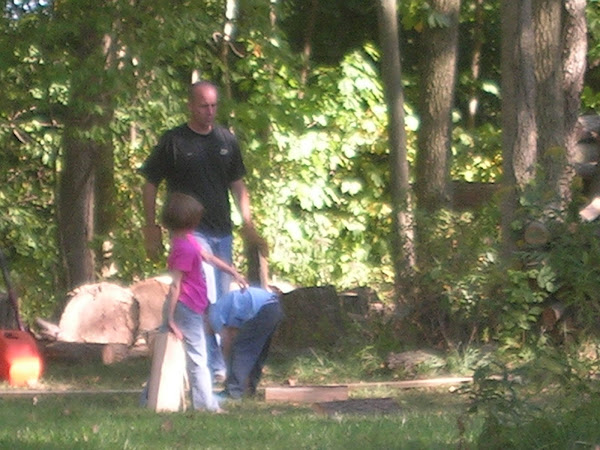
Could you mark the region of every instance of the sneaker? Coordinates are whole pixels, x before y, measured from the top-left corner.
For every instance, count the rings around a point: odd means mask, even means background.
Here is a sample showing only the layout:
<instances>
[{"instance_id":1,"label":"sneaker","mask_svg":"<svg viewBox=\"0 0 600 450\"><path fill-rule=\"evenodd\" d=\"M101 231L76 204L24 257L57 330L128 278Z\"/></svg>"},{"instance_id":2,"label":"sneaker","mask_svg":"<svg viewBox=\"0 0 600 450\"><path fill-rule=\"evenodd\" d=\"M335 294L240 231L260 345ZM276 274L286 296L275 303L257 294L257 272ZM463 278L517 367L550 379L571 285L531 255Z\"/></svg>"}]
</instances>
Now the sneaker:
<instances>
[{"instance_id":1,"label":"sneaker","mask_svg":"<svg viewBox=\"0 0 600 450\"><path fill-rule=\"evenodd\" d=\"M221 405L228 402L236 402L241 401L241 398L235 398L230 395L226 389L214 394L215 398L216 398L219 405Z\"/></svg>"}]
</instances>

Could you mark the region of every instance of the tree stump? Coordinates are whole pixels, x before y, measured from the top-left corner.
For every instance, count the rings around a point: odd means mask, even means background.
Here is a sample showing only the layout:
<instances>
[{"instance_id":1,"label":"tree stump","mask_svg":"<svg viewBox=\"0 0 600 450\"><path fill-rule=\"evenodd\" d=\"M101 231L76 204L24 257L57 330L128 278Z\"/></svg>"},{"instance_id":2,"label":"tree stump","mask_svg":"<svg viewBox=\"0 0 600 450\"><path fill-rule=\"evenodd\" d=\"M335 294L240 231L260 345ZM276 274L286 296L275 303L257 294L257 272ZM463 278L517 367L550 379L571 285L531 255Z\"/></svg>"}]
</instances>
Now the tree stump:
<instances>
[{"instance_id":1,"label":"tree stump","mask_svg":"<svg viewBox=\"0 0 600 450\"><path fill-rule=\"evenodd\" d=\"M341 311L339 298L333 285L324 287L314 287L300 288L282 295L282 305L285 316L274 336L273 343L274 348L282 347L288 349L317 348L329 348L333 346L344 331L344 322Z\"/></svg>"}]
</instances>

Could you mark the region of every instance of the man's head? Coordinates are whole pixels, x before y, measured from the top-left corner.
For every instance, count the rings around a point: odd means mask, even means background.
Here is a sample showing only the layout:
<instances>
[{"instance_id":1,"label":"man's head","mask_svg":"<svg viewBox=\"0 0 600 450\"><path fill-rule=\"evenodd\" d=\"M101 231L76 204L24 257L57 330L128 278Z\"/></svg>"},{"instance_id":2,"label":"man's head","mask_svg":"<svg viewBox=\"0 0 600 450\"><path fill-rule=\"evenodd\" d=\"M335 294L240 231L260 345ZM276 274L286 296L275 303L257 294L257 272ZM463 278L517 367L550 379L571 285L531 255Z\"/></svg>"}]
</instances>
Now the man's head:
<instances>
[{"instance_id":1,"label":"man's head","mask_svg":"<svg viewBox=\"0 0 600 450\"><path fill-rule=\"evenodd\" d=\"M188 107L190 115L188 124L193 131L202 134L207 134L212 130L216 116L218 99L218 92L215 85L206 81L199 81L191 85L189 90Z\"/></svg>"}]
</instances>

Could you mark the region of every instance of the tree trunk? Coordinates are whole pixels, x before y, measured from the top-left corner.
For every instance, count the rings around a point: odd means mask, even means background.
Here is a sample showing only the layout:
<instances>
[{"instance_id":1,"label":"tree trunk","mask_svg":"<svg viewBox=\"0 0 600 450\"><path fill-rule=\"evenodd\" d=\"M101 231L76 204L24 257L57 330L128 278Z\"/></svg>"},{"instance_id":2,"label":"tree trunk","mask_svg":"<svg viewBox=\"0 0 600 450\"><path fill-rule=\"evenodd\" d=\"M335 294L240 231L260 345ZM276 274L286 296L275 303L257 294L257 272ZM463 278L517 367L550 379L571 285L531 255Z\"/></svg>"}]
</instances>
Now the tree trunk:
<instances>
[{"instance_id":1,"label":"tree trunk","mask_svg":"<svg viewBox=\"0 0 600 450\"><path fill-rule=\"evenodd\" d=\"M427 24L420 38L421 59L419 104L420 124L417 139L416 172L416 181L415 185L417 202L416 229L416 260L419 267L424 270L431 259L430 251L431 219L435 220L435 215L430 214L450 205L451 201L449 166L452 143L452 112L454 101L457 55L458 27L460 0L433 0L430 4L434 13L447 20L443 23Z\"/></svg>"},{"instance_id":2,"label":"tree trunk","mask_svg":"<svg viewBox=\"0 0 600 450\"><path fill-rule=\"evenodd\" d=\"M106 71L113 62L113 41L102 27L104 21L97 18L95 23L97 30L87 22L79 22L79 33L70 43L74 69L71 74L69 106L64 118L63 147L63 168L60 178L57 210L59 229L59 243L65 271L66 290L70 290L80 285L94 280L96 271L96 257L92 243L98 230L107 235L114 222L114 168L112 142L107 137L108 128L113 116L112 91ZM78 17L86 5L73 5L73 10L60 9L63 16L57 13L57 20L71 21L73 16Z\"/></svg>"},{"instance_id":3,"label":"tree trunk","mask_svg":"<svg viewBox=\"0 0 600 450\"><path fill-rule=\"evenodd\" d=\"M416 161L416 193L418 210L434 211L448 204L450 200L449 187L449 158L451 150L451 117L454 100L457 54L458 23L460 7L460 0L432 0L430 4L434 12L447 18L447 24L437 24L425 27L421 37L421 50L420 103L419 107L420 125L418 136L418 149Z\"/></svg>"},{"instance_id":4,"label":"tree trunk","mask_svg":"<svg viewBox=\"0 0 600 450\"><path fill-rule=\"evenodd\" d=\"M308 15L308 20L305 29L303 50L302 54L303 62L301 73L301 83L304 89L307 82L310 70L310 62L312 51L312 44L315 26L319 5L319 0L311 0L310 3Z\"/></svg>"},{"instance_id":5,"label":"tree trunk","mask_svg":"<svg viewBox=\"0 0 600 450\"><path fill-rule=\"evenodd\" d=\"M475 6L475 19L473 33L473 50L471 58L471 74L473 85L471 89L471 93L468 106L468 114L467 125L469 129L474 129L476 125L476 118L479 106L478 88L477 85L480 77L481 67L481 58L483 45L484 35L483 31L485 26L484 17L483 0L474 0Z\"/></svg>"},{"instance_id":6,"label":"tree trunk","mask_svg":"<svg viewBox=\"0 0 600 450\"><path fill-rule=\"evenodd\" d=\"M536 101L536 117L538 129L538 156L540 164L543 169L543 185L548 189L549 201L545 206L546 212L545 216L555 216L562 217L566 210L571 198L571 185L574 174L573 168L568 165L566 150L565 129L565 102L563 86L562 53L562 0L533 0L535 40L537 96Z\"/></svg>"},{"instance_id":7,"label":"tree trunk","mask_svg":"<svg viewBox=\"0 0 600 450\"><path fill-rule=\"evenodd\" d=\"M94 211L95 195L94 162L96 149L94 145L79 138L76 124L65 122L65 129L63 138L64 152L64 168L61 175L58 201L60 244L64 261L66 273L67 289L71 289L94 279L95 265L95 256L90 244L94 234Z\"/></svg>"},{"instance_id":8,"label":"tree trunk","mask_svg":"<svg viewBox=\"0 0 600 450\"><path fill-rule=\"evenodd\" d=\"M512 0L502 0L501 5L502 33L501 64L502 70L502 90L503 168L504 176L502 181L504 194L502 201L501 227L503 240L503 250L508 257L515 249L517 236L513 234L512 225L516 217L519 194L535 175L537 132L535 112L534 42L531 0L516 1Z\"/></svg>"},{"instance_id":9,"label":"tree trunk","mask_svg":"<svg viewBox=\"0 0 600 450\"><path fill-rule=\"evenodd\" d=\"M585 13L586 0L566 0L564 4L563 37L563 56L562 60L563 68L563 84L565 104L565 142L569 163L573 164L577 154L578 132L577 124L580 111L580 98L583 86L586 68L587 44L587 25Z\"/></svg>"},{"instance_id":10,"label":"tree trunk","mask_svg":"<svg viewBox=\"0 0 600 450\"><path fill-rule=\"evenodd\" d=\"M412 208L410 194L406 138L404 119L404 99L401 75L401 68L396 4L396 0L378 0L378 25L382 50L382 73L386 100L388 108L388 125L390 145L390 189L393 217L393 232L391 238L391 247L395 273L395 295L398 302L407 303L411 298L411 281L415 264Z\"/></svg>"},{"instance_id":11,"label":"tree trunk","mask_svg":"<svg viewBox=\"0 0 600 450\"><path fill-rule=\"evenodd\" d=\"M235 21L237 19L238 5L237 0L226 0L226 9L225 13L226 21L224 26L221 47L221 60L223 67L222 69L223 73L223 83L225 91L225 97L229 102L233 97L231 75L230 71L229 64L230 45L234 43Z\"/></svg>"}]
</instances>

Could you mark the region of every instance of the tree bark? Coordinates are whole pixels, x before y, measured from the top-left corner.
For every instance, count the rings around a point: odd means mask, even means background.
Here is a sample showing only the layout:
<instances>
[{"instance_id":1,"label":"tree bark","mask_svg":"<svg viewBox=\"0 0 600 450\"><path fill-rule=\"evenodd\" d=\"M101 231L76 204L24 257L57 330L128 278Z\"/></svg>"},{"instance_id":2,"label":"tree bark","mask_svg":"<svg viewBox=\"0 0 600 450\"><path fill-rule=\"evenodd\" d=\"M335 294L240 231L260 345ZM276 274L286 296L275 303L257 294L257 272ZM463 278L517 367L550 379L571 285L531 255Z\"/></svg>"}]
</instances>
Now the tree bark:
<instances>
[{"instance_id":1,"label":"tree bark","mask_svg":"<svg viewBox=\"0 0 600 450\"><path fill-rule=\"evenodd\" d=\"M467 125L469 129L474 129L476 125L476 118L479 107L479 100L477 84L480 78L481 66L481 60L484 36L483 32L485 27L484 18L483 0L474 0L475 4L475 18L473 34L473 50L471 58L471 74L473 85L468 105L468 114Z\"/></svg>"},{"instance_id":2,"label":"tree bark","mask_svg":"<svg viewBox=\"0 0 600 450\"><path fill-rule=\"evenodd\" d=\"M388 108L388 126L390 153L390 192L393 215L393 233L391 237L391 246L395 275L395 296L398 302L405 303L410 302L412 286L411 281L415 264L412 207L410 192L405 126L404 121L404 98L401 74L401 66L399 45L397 13L395 0L379 0L377 4L378 18L378 26L382 51L382 73L384 85L384 91Z\"/></svg>"},{"instance_id":3,"label":"tree bark","mask_svg":"<svg viewBox=\"0 0 600 450\"><path fill-rule=\"evenodd\" d=\"M64 152L64 168L61 174L58 203L60 243L66 271L67 289L71 289L94 279L95 267L95 256L90 244L94 235L95 180L94 160L96 151L93 144L79 139L77 135L77 124L65 122L65 129L63 138Z\"/></svg>"},{"instance_id":4,"label":"tree bark","mask_svg":"<svg viewBox=\"0 0 600 450\"><path fill-rule=\"evenodd\" d=\"M503 252L507 257L515 250L517 236L513 233L512 225L516 217L519 194L533 178L535 174L537 131L535 116L534 42L531 0L516 1L512 0L501 0L502 39L501 58L502 76L502 125L503 135L502 139L503 155L503 195L501 207L501 226L503 242Z\"/></svg>"},{"instance_id":5,"label":"tree bark","mask_svg":"<svg viewBox=\"0 0 600 450\"><path fill-rule=\"evenodd\" d=\"M439 16L445 18L445 23L426 24L420 39L421 58L419 108L420 124L417 138L416 177L415 183L417 203L416 228L416 262L423 271L432 259L430 254L431 246L429 242L431 226L430 219L435 216L431 214L451 204L449 164L452 144L452 112L454 105L454 99L458 45L458 26L460 6L460 0L435 0L430 2L433 12Z\"/></svg>"},{"instance_id":6,"label":"tree bark","mask_svg":"<svg viewBox=\"0 0 600 450\"><path fill-rule=\"evenodd\" d=\"M537 87L536 108L536 118L538 129L538 156L540 164L543 169L543 184L548 191L550 200L545 206L545 216L552 217L562 217L571 199L571 185L574 174L573 168L569 166L566 151L565 128L565 102L563 86L562 53L562 0L534 0L533 4L536 51L536 60L535 67Z\"/></svg>"},{"instance_id":7,"label":"tree bark","mask_svg":"<svg viewBox=\"0 0 600 450\"><path fill-rule=\"evenodd\" d=\"M434 211L447 205L450 201L449 184L449 158L451 150L451 117L454 100L457 55L458 25L460 0L434 0L430 2L433 11L447 19L447 24L437 24L433 26L426 26L421 36L420 45L422 58L419 101L420 125L418 136L418 150L416 160L416 193L418 210Z\"/></svg>"},{"instance_id":8,"label":"tree bark","mask_svg":"<svg viewBox=\"0 0 600 450\"><path fill-rule=\"evenodd\" d=\"M311 0L310 3L307 23L305 29L303 50L302 55L303 63L300 77L302 86L305 87L307 82L310 70L310 62L312 51L312 47L317 14L319 6L319 0Z\"/></svg>"},{"instance_id":9,"label":"tree bark","mask_svg":"<svg viewBox=\"0 0 600 450\"><path fill-rule=\"evenodd\" d=\"M60 175L57 211L59 230L59 243L65 271L66 290L70 290L80 285L95 280L96 258L93 242L98 230L107 235L114 222L114 168L112 143L106 134L113 115L112 90L106 71L112 63L113 41L108 34L110 30L102 30L104 21L97 17L94 23L82 21L78 22L79 34L70 42L71 56L75 69L71 73L69 106L63 118L63 169ZM86 5L73 5L73 10L63 9L57 10L56 20L73 21L72 17L80 17ZM65 305L56 305L59 309Z\"/></svg>"},{"instance_id":10,"label":"tree bark","mask_svg":"<svg viewBox=\"0 0 600 450\"><path fill-rule=\"evenodd\" d=\"M587 24L585 12L586 0L565 0L564 5L562 63L564 99L565 110L564 114L565 128L565 142L569 163L573 164L577 153L578 134L579 130L577 125L580 112L580 98L583 87L587 64L586 59L588 46L587 41Z\"/></svg>"},{"instance_id":11,"label":"tree bark","mask_svg":"<svg viewBox=\"0 0 600 450\"><path fill-rule=\"evenodd\" d=\"M226 0L226 6L225 17L226 19L223 31L221 46L221 60L223 67L223 83L225 91L225 97L227 100L231 100L233 96L231 76L229 65L230 44L231 46L234 42L235 22L237 18L238 6L237 0Z\"/></svg>"}]
</instances>

